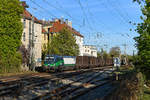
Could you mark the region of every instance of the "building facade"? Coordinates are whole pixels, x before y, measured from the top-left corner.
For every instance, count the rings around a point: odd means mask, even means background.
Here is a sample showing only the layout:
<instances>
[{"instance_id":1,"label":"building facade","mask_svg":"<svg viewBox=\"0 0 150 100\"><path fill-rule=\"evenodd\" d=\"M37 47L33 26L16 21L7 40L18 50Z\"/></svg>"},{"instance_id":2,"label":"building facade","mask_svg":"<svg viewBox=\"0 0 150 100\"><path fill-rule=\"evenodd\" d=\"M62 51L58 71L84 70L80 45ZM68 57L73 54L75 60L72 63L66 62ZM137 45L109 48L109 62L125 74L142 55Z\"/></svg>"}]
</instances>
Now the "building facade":
<instances>
[{"instance_id":1,"label":"building facade","mask_svg":"<svg viewBox=\"0 0 150 100\"><path fill-rule=\"evenodd\" d=\"M42 45L42 49L43 51L47 49L48 39L48 34L44 28L42 28L42 43L41 41Z\"/></svg>"},{"instance_id":2,"label":"building facade","mask_svg":"<svg viewBox=\"0 0 150 100\"><path fill-rule=\"evenodd\" d=\"M74 35L76 40L76 43L79 47L79 52L80 50L79 55L79 56L83 56L84 51L83 53L84 49L83 44L83 37L76 35Z\"/></svg>"},{"instance_id":3,"label":"building facade","mask_svg":"<svg viewBox=\"0 0 150 100\"><path fill-rule=\"evenodd\" d=\"M30 58L29 58L31 62L31 55L33 58L35 66L41 66L41 62L40 64L42 51L41 49L42 45L41 40L42 42L42 23L35 17L31 14L25 9L24 8L23 17L21 20L21 21L23 24L23 30L22 37L21 39L22 43L29 52L30 54Z\"/></svg>"},{"instance_id":4,"label":"building facade","mask_svg":"<svg viewBox=\"0 0 150 100\"><path fill-rule=\"evenodd\" d=\"M67 18L64 22L64 19L54 19L53 21L49 22L43 22L43 28L47 33L47 35L46 34L45 37L47 36L47 42L49 41L51 36L54 35L56 35L58 33L65 27L71 31L76 40L77 45L79 46L79 52L80 50L79 55L79 56L83 56L83 39L84 37L77 31L73 28L72 27L72 22L67 20ZM46 43L44 41L43 40L42 44ZM44 32L43 35L44 36Z\"/></svg>"},{"instance_id":5,"label":"building facade","mask_svg":"<svg viewBox=\"0 0 150 100\"><path fill-rule=\"evenodd\" d=\"M84 45L83 48L84 48L83 51L83 56L90 56L97 57L97 50L96 46L90 45Z\"/></svg>"}]
</instances>

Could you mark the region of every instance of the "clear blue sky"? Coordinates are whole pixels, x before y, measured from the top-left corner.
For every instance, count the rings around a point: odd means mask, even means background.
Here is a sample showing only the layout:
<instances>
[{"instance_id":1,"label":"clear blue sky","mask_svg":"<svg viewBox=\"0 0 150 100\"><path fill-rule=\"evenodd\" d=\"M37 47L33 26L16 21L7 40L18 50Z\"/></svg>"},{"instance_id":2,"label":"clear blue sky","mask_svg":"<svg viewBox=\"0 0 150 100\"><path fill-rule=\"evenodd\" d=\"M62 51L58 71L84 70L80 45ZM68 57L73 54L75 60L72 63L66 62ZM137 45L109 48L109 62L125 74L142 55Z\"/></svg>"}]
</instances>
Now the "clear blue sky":
<instances>
[{"instance_id":1,"label":"clear blue sky","mask_svg":"<svg viewBox=\"0 0 150 100\"><path fill-rule=\"evenodd\" d=\"M127 52L128 54L132 54L133 50L137 50L134 46L135 42L132 38L139 35L134 31L130 31L130 29L134 30L135 28L136 27L130 24L129 25L129 21L137 23L141 22L140 17L142 15L141 12L139 5L137 3L133 3L132 0L79 0L28 0L20 0L22 1L26 1L29 6L28 10L35 16L40 19L43 19L50 20L53 18L58 18L65 17L63 18L68 19L73 22L73 27L83 35L84 35L84 43L90 45L97 45L99 48L102 47L108 51L111 47L115 46L119 46L121 49L122 53L124 53L124 48L121 44L127 44Z\"/></svg>"}]
</instances>

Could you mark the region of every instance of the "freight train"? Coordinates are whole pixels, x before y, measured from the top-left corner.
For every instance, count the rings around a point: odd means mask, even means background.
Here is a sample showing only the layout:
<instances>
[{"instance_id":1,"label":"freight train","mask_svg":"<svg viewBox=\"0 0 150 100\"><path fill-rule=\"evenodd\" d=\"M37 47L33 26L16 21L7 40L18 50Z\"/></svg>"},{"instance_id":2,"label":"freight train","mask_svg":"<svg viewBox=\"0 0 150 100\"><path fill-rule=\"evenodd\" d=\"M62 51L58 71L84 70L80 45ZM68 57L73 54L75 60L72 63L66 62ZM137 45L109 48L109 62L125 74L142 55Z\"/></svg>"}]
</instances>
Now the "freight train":
<instances>
[{"instance_id":1,"label":"freight train","mask_svg":"<svg viewBox=\"0 0 150 100\"><path fill-rule=\"evenodd\" d=\"M55 70L53 71L58 71L58 70L60 71L72 69L72 70L75 69L80 69L91 68L96 67L109 66L113 65L113 59L104 59L95 57L87 56L76 56L78 57L72 56L65 56L51 55L47 55L44 60L43 69L46 71Z\"/></svg>"}]
</instances>

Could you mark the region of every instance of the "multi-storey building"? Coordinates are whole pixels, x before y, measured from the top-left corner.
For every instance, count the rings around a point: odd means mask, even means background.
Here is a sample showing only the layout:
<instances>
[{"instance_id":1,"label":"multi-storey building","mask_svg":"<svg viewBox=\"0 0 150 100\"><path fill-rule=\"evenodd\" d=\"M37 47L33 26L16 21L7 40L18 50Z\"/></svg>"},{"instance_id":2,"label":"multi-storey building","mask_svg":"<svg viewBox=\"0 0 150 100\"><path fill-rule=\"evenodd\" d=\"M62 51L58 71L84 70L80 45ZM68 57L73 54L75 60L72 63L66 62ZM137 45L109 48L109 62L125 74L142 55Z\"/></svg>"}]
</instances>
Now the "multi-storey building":
<instances>
[{"instance_id":1,"label":"multi-storey building","mask_svg":"<svg viewBox=\"0 0 150 100\"><path fill-rule=\"evenodd\" d=\"M47 46L50 39L51 33L49 31L50 27L52 27L52 25L51 21L47 21L41 20L42 24L43 24L42 29L42 49L43 51L48 48L47 47Z\"/></svg>"},{"instance_id":2,"label":"multi-storey building","mask_svg":"<svg viewBox=\"0 0 150 100\"><path fill-rule=\"evenodd\" d=\"M97 50L96 46L90 45L84 45L83 48L84 48L83 53L84 51L83 55L86 56L90 56L97 57Z\"/></svg>"},{"instance_id":3,"label":"multi-storey building","mask_svg":"<svg viewBox=\"0 0 150 100\"><path fill-rule=\"evenodd\" d=\"M47 49L48 37L48 32L46 32L46 31L43 27L42 29L42 42L41 40L42 45L42 49L43 51Z\"/></svg>"},{"instance_id":4,"label":"multi-storey building","mask_svg":"<svg viewBox=\"0 0 150 100\"><path fill-rule=\"evenodd\" d=\"M22 40L21 38L22 43L25 47L30 53L30 62L31 60L31 55L34 59L33 60L35 61L35 65L38 66L40 66L40 63L39 62L41 58L41 54L42 54L41 50L42 44L41 46L42 36L42 24L39 20L26 10L27 5L26 4L24 1L22 4L24 8L23 17L21 20L21 21L23 24L23 29Z\"/></svg>"},{"instance_id":5,"label":"multi-storey building","mask_svg":"<svg viewBox=\"0 0 150 100\"><path fill-rule=\"evenodd\" d=\"M43 36L46 35L44 36L48 38L44 40L48 40L46 41L48 42L51 36L56 34L60 32L64 27L68 27L66 28L69 29L72 33L76 40L77 45L78 43L80 54L79 52L79 56L83 56L83 39L84 37L77 31L73 28L72 27L72 23L66 19L65 21L62 19L56 19L54 20L50 22L51 21L47 22L43 21L43 29L45 29L47 33L45 34L43 34ZM41 43L44 44L44 43L45 42Z\"/></svg>"}]
</instances>

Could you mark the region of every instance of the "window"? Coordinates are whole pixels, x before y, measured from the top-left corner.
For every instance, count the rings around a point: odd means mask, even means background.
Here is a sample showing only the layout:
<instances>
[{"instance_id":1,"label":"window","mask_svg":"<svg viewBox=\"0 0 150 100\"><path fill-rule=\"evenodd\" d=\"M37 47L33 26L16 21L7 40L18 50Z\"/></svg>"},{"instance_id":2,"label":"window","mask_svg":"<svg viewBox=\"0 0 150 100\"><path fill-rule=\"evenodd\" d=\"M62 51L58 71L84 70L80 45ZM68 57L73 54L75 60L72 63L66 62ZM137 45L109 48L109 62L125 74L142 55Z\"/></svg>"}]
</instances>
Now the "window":
<instances>
[{"instance_id":1,"label":"window","mask_svg":"<svg viewBox=\"0 0 150 100\"><path fill-rule=\"evenodd\" d=\"M31 35L31 21L29 21L29 35Z\"/></svg>"},{"instance_id":2,"label":"window","mask_svg":"<svg viewBox=\"0 0 150 100\"><path fill-rule=\"evenodd\" d=\"M35 30L34 29L35 27L33 26L35 26L33 21L32 23L32 32L33 34Z\"/></svg>"},{"instance_id":3,"label":"window","mask_svg":"<svg viewBox=\"0 0 150 100\"><path fill-rule=\"evenodd\" d=\"M24 31L23 36L23 41L27 40L25 39L25 35L26 35Z\"/></svg>"},{"instance_id":4,"label":"window","mask_svg":"<svg viewBox=\"0 0 150 100\"><path fill-rule=\"evenodd\" d=\"M29 44L31 44L31 20L29 20Z\"/></svg>"},{"instance_id":5,"label":"window","mask_svg":"<svg viewBox=\"0 0 150 100\"><path fill-rule=\"evenodd\" d=\"M24 17L23 23L23 27L26 28L26 19Z\"/></svg>"}]
</instances>

